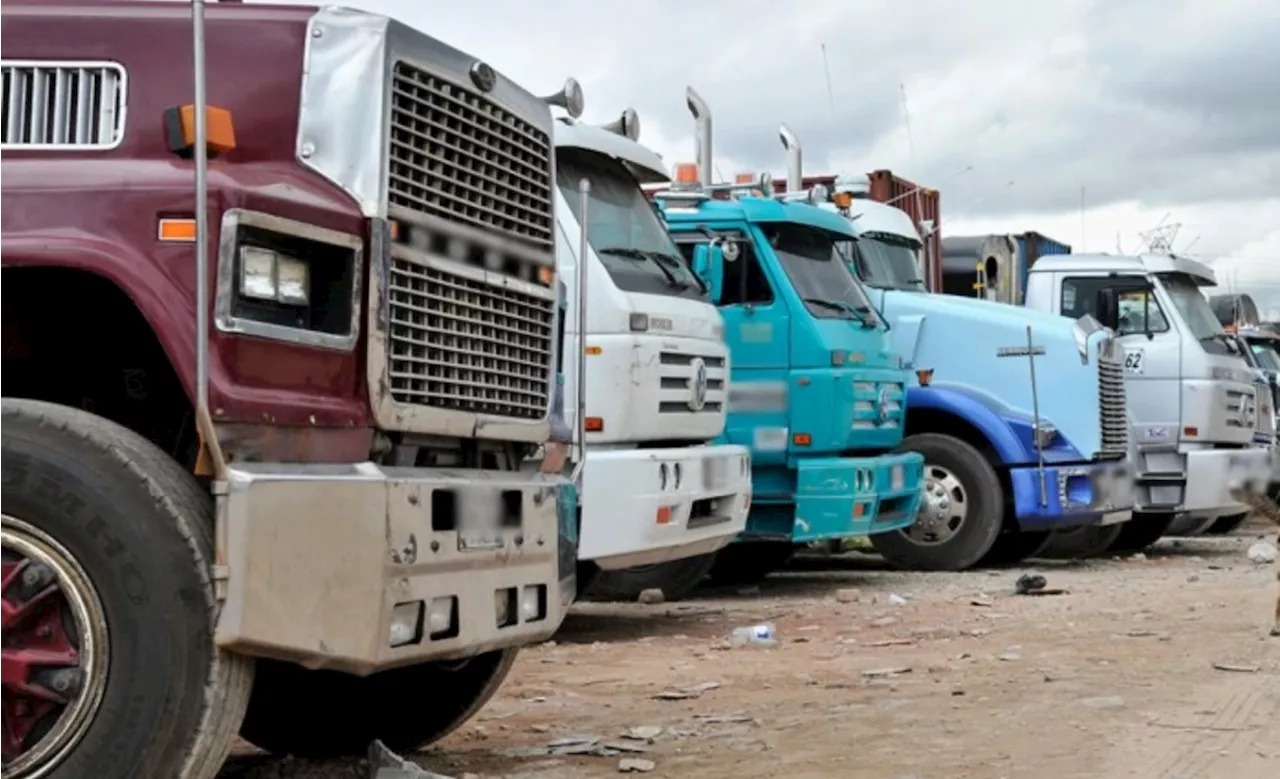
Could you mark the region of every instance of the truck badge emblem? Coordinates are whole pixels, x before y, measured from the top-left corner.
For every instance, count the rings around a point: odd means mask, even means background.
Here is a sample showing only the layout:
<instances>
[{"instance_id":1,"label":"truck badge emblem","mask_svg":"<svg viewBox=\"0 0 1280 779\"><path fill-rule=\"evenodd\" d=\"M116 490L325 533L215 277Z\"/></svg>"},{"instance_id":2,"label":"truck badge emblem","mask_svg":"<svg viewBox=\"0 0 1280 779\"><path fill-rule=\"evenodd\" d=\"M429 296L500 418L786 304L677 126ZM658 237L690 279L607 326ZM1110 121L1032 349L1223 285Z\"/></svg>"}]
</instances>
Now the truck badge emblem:
<instances>
[{"instance_id":1,"label":"truck badge emblem","mask_svg":"<svg viewBox=\"0 0 1280 779\"><path fill-rule=\"evenodd\" d=\"M889 419L889 405L890 401L889 394L889 388L882 388L878 396L876 409L877 413L877 424L882 425L888 424Z\"/></svg>"},{"instance_id":2,"label":"truck badge emblem","mask_svg":"<svg viewBox=\"0 0 1280 779\"><path fill-rule=\"evenodd\" d=\"M700 411L705 407L708 385L707 371L705 361L699 357L694 357L691 363L693 371L688 383L691 394L688 405L692 411Z\"/></svg>"},{"instance_id":3,"label":"truck badge emblem","mask_svg":"<svg viewBox=\"0 0 1280 779\"><path fill-rule=\"evenodd\" d=\"M482 92L488 93L495 87L497 78L496 73L490 65L480 61L474 61L469 70L470 77L474 85Z\"/></svg>"}]
</instances>

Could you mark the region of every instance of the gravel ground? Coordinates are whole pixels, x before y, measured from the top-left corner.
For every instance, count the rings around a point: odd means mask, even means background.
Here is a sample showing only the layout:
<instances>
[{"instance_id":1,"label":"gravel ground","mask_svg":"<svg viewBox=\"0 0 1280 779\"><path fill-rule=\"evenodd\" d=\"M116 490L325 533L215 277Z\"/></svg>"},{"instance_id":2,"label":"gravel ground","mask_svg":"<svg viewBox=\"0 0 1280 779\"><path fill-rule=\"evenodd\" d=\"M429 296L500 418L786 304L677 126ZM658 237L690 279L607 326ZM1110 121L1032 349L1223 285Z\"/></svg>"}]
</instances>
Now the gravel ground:
<instances>
[{"instance_id":1,"label":"gravel ground","mask_svg":"<svg viewBox=\"0 0 1280 779\"><path fill-rule=\"evenodd\" d=\"M1276 566L1250 562L1245 550L1262 537L1274 544L1275 529L1259 519L1230 537L1169 540L1136 557L952 574L907 573L889 570L876 557L859 554L804 560L753 589L704 591L698 599L674 604L577 605L556 640L525 651L499 695L469 725L413 760L445 776L491 779L591 779L631 772L657 777L712 779L858 779L1272 779L1280 775L1280 639L1267 638L1276 599ZM363 762L274 761L243 750L221 774L226 779L332 779L370 776ZM730 645L732 629L768 622L775 626L776 646ZM1015 580L1027 573L1043 575L1059 595L1014 595Z\"/></svg>"}]
</instances>

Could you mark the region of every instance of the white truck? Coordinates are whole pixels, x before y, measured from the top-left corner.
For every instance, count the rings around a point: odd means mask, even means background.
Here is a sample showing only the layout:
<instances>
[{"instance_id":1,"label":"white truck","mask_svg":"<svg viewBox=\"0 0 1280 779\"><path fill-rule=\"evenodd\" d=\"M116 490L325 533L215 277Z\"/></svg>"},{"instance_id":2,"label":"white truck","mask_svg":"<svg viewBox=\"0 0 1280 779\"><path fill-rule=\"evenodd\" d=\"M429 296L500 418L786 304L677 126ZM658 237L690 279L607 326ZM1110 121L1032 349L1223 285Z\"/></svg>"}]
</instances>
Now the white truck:
<instances>
[{"instance_id":1,"label":"white truck","mask_svg":"<svg viewBox=\"0 0 1280 779\"><path fill-rule=\"evenodd\" d=\"M1041 257L1028 271L1025 305L1075 318L1088 314L1115 331L1125 351L1125 372L1132 424L1136 497L1134 517L1111 547L1116 552L1143 548L1168 532L1201 531L1220 518L1249 510L1233 496L1232 485L1258 493L1265 491L1271 461L1268 449L1253 445L1262 418L1252 371L1242 360L1235 342L1227 337L1200 289L1217 283L1210 267L1185 257L1149 254L1130 256L1073 254Z\"/></svg>"},{"instance_id":2,"label":"white truck","mask_svg":"<svg viewBox=\"0 0 1280 779\"><path fill-rule=\"evenodd\" d=\"M562 117L555 126L558 186L558 271L572 289L582 246L589 244L587 259L585 422L576 425L579 383L575 364L566 365L566 407L572 430L585 430L587 469L580 499L579 592L603 599L633 599L645 589L661 589L669 600L685 595L707 574L717 551L732 542L745 526L750 496L750 454L746 446L710 443L724 432L730 364L720 312L708 300L700 281L686 268L674 243L641 189L641 184L669 181L661 157L638 143L639 121L630 108L616 122L596 127ZM566 316L566 355L580 349L576 311ZM583 178L590 183L585 195L578 188ZM580 223L586 198L587 225Z\"/></svg>"}]
</instances>

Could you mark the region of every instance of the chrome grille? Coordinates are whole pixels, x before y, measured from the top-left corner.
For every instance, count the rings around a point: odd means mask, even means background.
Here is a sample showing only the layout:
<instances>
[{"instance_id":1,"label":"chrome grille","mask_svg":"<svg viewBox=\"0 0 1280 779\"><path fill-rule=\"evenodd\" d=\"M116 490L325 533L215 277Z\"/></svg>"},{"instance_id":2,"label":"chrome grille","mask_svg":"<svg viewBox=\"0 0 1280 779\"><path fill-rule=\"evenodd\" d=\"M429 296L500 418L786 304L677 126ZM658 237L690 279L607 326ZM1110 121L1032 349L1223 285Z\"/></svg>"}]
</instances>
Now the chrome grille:
<instances>
[{"instance_id":1,"label":"chrome grille","mask_svg":"<svg viewBox=\"0 0 1280 779\"><path fill-rule=\"evenodd\" d=\"M507 286L497 286L437 267L392 257L387 285L389 294L388 371L391 397L398 403L524 419L540 419L547 414L555 305L550 293L545 298Z\"/></svg>"},{"instance_id":2,"label":"chrome grille","mask_svg":"<svg viewBox=\"0 0 1280 779\"><path fill-rule=\"evenodd\" d=\"M8 149L34 148L109 149L117 145L123 136L126 104L126 74L122 67L113 63L10 62L0 63L3 76L3 117L0 121L0 147Z\"/></svg>"},{"instance_id":3,"label":"chrome grille","mask_svg":"<svg viewBox=\"0 0 1280 779\"><path fill-rule=\"evenodd\" d=\"M1126 457L1128 453L1129 427L1126 409L1126 390L1124 376L1123 351L1117 356L1106 355L1100 348L1098 358L1099 404L1100 412L1100 450L1099 455L1107 457Z\"/></svg>"},{"instance_id":4,"label":"chrome grille","mask_svg":"<svg viewBox=\"0 0 1280 779\"><path fill-rule=\"evenodd\" d=\"M701 413L722 413L724 406L727 380L724 356L704 355L663 350L659 355L660 386L658 408L659 414L682 413L686 414ZM705 399L701 408L695 411L693 406L695 374L694 359L700 359L705 366L707 377Z\"/></svg>"},{"instance_id":5,"label":"chrome grille","mask_svg":"<svg viewBox=\"0 0 1280 779\"><path fill-rule=\"evenodd\" d=\"M1259 416L1256 399L1253 390L1243 391L1229 388L1226 392L1226 426L1247 429L1253 429Z\"/></svg>"},{"instance_id":6,"label":"chrome grille","mask_svg":"<svg viewBox=\"0 0 1280 779\"><path fill-rule=\"evenodd\" d=\"M896 382L855 381L853 385L854 393L854 412L852 427L856 429L882 429L900 426L903 421L905 392L903 383Z\"/></svg>"},{"instance_id":7,"label":"chrome grille","mask_svg":"<svg viewBox=\"0 0 1280 779\"><path fill-rule=\"evenodd\" d=\"M480 94L402 61L395 64L392 89L388 194L390 204L485 230L493 230L539 247L553 245L552 150L549 134Z\"/></svg>"}]
</instances>

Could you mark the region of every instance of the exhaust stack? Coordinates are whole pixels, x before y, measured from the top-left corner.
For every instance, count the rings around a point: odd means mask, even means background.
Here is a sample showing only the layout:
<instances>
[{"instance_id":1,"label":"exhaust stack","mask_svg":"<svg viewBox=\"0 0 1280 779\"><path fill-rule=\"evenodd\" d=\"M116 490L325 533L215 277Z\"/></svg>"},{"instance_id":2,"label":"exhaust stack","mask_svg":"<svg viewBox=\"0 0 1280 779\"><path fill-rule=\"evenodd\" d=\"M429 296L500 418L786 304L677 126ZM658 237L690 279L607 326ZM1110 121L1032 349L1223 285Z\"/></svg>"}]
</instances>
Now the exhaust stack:
<instances>
[{"instance_id":1,"label":"exhaust stack","mask_svg":"<svg viewBox=\"0 0 1280 779\"><path fill-rule=\"evenodd\" d=\"M798 137L787 125L781 124L779 131L779 136L783 146L787 153L786 191L790 193L799 192L803 189L802 164L802 149Z\"/></svg>"},{"instance_id":2,"label":"exhaust stack","mask_svg":"<svg viewBox=\"0 0 1280 779\"><path fill-rule=\"evenodd\" d=\"M712 183L712 121L708 105L703 99L690 85L686 90L686 100L688 109L695 119L697 124L697 161L700 183L705 187L710 187Z\"/></svg>"}]
</instances>

